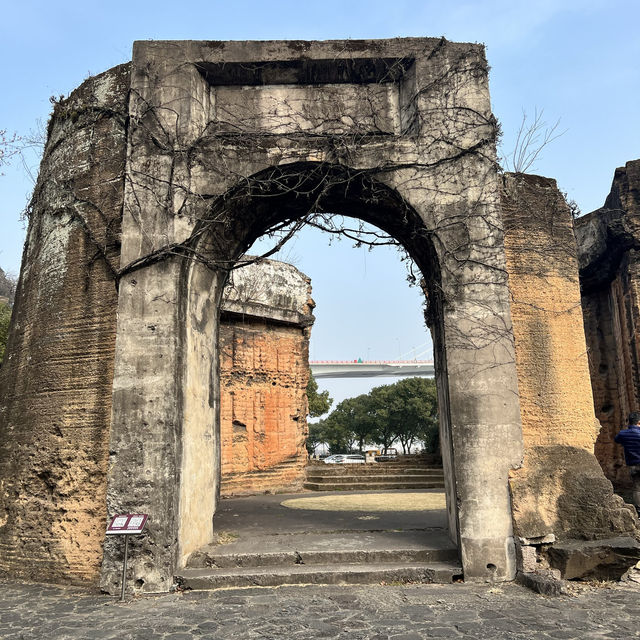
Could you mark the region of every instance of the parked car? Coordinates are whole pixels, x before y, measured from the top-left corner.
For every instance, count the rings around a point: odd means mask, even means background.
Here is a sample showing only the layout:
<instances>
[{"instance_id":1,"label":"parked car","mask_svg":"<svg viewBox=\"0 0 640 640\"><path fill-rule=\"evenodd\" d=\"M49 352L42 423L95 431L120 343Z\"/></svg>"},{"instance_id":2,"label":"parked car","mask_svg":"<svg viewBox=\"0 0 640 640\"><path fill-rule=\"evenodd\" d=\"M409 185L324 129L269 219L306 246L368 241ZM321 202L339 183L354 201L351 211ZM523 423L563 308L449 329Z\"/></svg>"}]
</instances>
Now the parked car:
<instances>
[{"instance_id":1,"label":"parked car","mask_svg":"<svg viewBox=\"0 0 640 640\"><path fill-rule=\"evenodd\" d=\"M365 460L364 456L356 454L334 454L324 459L324 464L364 464Z\"/></svg>"},{"instance_id":2,"label":"parked car","mask_svg":"<svg viewBox=\"0 0 640 640\"><path fill-rule=\"evenodd\" d=\"M387 449L383 449L380 454L375 457L376 462L382 462L386 461L395 460L398 456L397 449L393 448L389 448Z\"/></svg>"}]
</instances>

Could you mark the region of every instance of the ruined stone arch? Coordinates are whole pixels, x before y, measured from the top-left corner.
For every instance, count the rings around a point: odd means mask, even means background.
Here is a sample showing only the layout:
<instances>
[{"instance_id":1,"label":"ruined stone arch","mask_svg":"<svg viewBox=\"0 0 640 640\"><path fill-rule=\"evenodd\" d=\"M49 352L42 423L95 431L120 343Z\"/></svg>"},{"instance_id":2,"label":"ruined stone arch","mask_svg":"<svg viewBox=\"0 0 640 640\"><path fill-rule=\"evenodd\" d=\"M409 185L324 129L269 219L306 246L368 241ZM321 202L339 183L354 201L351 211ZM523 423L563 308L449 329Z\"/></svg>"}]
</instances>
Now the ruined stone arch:
<instances>
[{"instance_id":1,"label":"ruined stone arch","mask_svg":"<svg viewBox=\"0 0 640 640\"><path fill-rule=\"evenodd\" d=\"M217 400L200 403L210 409L206 422L210 423L215 445L211 460L204 465L211 472L202 476L196 488L182 487L181 499L181 525L187 539L192 531L191 520L195 514L205 512L200 503L202 499L212 501L216 496L220 480L219 393L219 353L210 350L208 337L218 335L217 319L220 315L221 292L230 271L241 267L241 260L254 242L276 225L303 219L311 213L322 211L368 222L390 234L405 247L418 266L431 293L430 317L441 315L441 287L437 256L426 226L420 217L394 190L363 172L354 171L344 166L307 162L268 168L244 181L224 194L212 205L210 214L196 225L191 238L192 248L199 260L185 259L182 268L181 280L182 334L184 358L197 367L203 352L209 354L208 370L199 381L201 393ZM202 434L197 431L204 421L200 419L196 425L183 420L181 442L188 459L182 462L183 468L196 464L202 443ZM183 390L189 390L183 402L188 407L192 386L186 379L182 384ZM182 545L187 550L179 553L184 561L193 549L190 542L186 541ZM452 510L452 533L455 538L457 530L456 512ZM447 395L446 380L440 376L443 397ZM222 234L215 223L222 219L226 222ZM436 356L441 363L446 354L440 351ZM187 378L193 366L187 365ZM196 548L202 543L198 539L194 544ZM450 455L444 464L450 465ZM217 270L210 265L220 265Z\"/></svg>"},{"instance_id":2,"label":"ruined stone arch","mask_svg":"<svg viewBox=\"0 0 640 640\"><path fill-rule=\"evenodd\" d=\"M117 590L119 548L103 534L107 514L138 510L151 514L146 534L138 541L131 566L138 590L167 591L190 553L211 540L219 471L217 420L217 335L220 298L228 271L252 242L279 221L321 211L355 216L384 229L404 246L427 278L438 369L450 530L458 542L465 580L512 580L516 571L514 532L535 556L540 540L637 534L635 515L613 494L592 453L596 433L577 289L577 265L569 212L552 181L530 176L501 176L495 158L496 123L490 109L486 63L482 46L427 38L370 41L284 42L136 42L132 62L90 79L56 106L34 199L6 360L0 371L0 569L15 576L78 581ZM568 317L572 331L561 334L567 350L536 351L534 324L546 340ZM548 390L558 393L558 403L540 412L540 398ZM581 508L596 495L598 508Z\"/></svg>"},{"instance_id":3,"label":"ruined stone arch","mask_svg":"<svg viewBox=\"0 0 640 640\"><path fill-rule=\"evenodd\" d=\"M253 241L276 224L321 210L360 218L387 231L402 244L423 272L429 289L442 410L442 441L444 445L451 535L459 543L467 578L508 578L513 575L514 563L507 478L509 467L517 464L520 448L518 410L512 339L509 331L508 306L499 298L505 294L504 270L495 269L501 258L487 254L485 246L469 273L484 302L478 307L478 296L460 280L460 272L450 272L443 283L439 261L448 259L448 248L440 236L441 259L432 240L436 219L431 210L421 215L408 204L402 193L366 172L335 164L302 162L270 167L248 177L217 198L193 229L189 249L198 259L187 257L176 271L178 337L176 361L179 365L177 391L182 396L174 419L177 426L175 472L180 481L172 503L176 512L174 562L180 567L189 555L211 539L216 489L219 479L219 446L217 353L211 348L217 337L218 304L227 273ZM158 263L124 278L137 280L132 291L140 291L138 280L147 269L157 269L152 290L167 290L169 283L161 284L166 266ZM114 490L125 473L115 457L109 485ZM118 431L118 401L112 427L112 442ZM467 235L460 235L465 260L469 253ZM128 417L133 400L127 397L122 403ZM132 366L123 352L122 368L129 370ZM138 502L153 502L151 496L137 495ZM506 415L515 419L511 424L503 422ZM496 287L496 271L503 279ZM120 387L116 370L114 388Z\"/></svg>"}]
</instances>

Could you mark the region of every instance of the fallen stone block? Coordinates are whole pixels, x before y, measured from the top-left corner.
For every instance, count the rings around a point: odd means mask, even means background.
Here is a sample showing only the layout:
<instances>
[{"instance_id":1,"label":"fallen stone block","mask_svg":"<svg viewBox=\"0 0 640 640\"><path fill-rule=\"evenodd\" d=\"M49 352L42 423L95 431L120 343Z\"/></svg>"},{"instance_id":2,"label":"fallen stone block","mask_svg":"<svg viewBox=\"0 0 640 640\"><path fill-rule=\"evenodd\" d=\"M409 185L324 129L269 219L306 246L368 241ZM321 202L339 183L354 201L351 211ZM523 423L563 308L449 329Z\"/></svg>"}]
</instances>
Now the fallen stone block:
<instances>
[{"instance_id":1,"label":"fallen stone block","mask_svg":"<svg viewBox=\"0 0 640 640\"><path fill-rule=\"evenodd\" d=\"M516 582L540 594L550 596L556 596L567 595L568 592L564 581L556 579L551 573L527 572L518 571L516 575Z\"/></svg>"},{"instance_id":2,"label":"fallen stone block","mask_svg":"<svg viewBox=\"0 0 640 640\"><path fill-rule=\"evenodd\" d=\"M576 579L593 580L619 580L628 569L640 560L640 543L631 537L620 537L593 541L573 540L555 544L545 551L550 566L560 570L563 579L568 580Z\"/></svg>"}]
</instances>

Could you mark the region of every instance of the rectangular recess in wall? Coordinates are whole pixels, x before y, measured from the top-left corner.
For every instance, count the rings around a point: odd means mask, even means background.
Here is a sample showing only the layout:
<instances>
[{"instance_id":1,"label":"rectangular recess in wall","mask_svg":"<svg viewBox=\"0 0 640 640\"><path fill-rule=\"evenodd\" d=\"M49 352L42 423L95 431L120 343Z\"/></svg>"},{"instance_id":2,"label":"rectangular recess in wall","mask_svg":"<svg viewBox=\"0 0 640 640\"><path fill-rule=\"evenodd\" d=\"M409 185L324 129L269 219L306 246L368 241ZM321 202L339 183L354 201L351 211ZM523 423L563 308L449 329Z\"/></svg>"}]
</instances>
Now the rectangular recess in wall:
<instances>
[{"instance_id":1,"label":"rectangular recess in wall","mask_svg":"<svg viewBox=\"0 0 640 640\"><path fill-rule=\"evenodd\" d=\"M412 66L414 59L409 57L402 58L360 58L338 59L300 59L281 61L251 62L199 62L194 65L211 86L253 86L297 84L301 85L397 83L402 79L408 69Z\"/></svg>"}]
</instances>

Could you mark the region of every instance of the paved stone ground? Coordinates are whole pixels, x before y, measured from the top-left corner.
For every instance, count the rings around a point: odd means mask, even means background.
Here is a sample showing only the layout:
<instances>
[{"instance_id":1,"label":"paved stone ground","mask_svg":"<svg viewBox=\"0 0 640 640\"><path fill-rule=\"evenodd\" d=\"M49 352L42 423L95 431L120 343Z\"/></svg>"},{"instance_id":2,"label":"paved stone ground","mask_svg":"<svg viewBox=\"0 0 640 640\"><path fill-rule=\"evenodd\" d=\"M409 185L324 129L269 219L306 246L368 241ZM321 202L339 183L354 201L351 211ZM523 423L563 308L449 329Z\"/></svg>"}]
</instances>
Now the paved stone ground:
<instances>
[{"instance_id":1,"label":"paved stone ground","mask_svg":"<svg viewBox=\"0 0 640 640\"><path fill-rule=\"evenodd\" d=\"M504 640L552 639L557 640L608 638L622 639L640 637L639 584L613 584L574 587L572 595L555 598L544 597L512 583L491 586L466 584L438 585L314 586L181 593L142 597L121 604L113 597L93 594L76 589L0 582L0 639L85 639L188 640L192 638L287 640L321 638L348 638L352 640L419 640L423 638L468 638Z\"/></svg>"}]
</instances>

